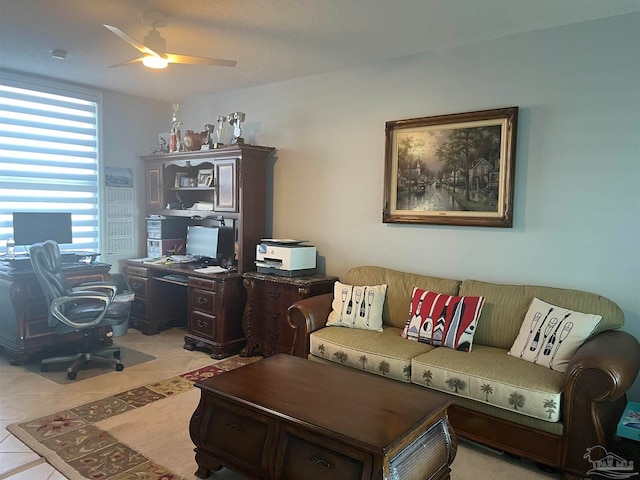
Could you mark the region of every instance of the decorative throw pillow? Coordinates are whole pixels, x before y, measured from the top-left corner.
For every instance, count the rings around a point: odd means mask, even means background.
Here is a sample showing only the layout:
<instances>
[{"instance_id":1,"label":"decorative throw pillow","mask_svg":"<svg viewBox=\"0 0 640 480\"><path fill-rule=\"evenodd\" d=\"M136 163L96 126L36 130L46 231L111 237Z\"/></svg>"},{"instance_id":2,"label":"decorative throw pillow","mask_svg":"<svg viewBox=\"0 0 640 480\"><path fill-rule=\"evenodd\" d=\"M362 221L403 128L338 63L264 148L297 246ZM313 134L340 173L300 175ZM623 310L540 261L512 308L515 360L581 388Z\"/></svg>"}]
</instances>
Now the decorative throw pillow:
<instances>
[{"instance_id":1,"label":"decorative throw pillow","mask_svg":"<svg viewBox=\"0 0 640 480\"><path fill-rule=\"evenodd\" d=\"M421 289L414 286L408 320L402 333L402 337L408 339L467 352L471 351L473 338L478 320L484 303L484 297L463 297L446 295Z\"/></svg>"},{"instance_id":2,"label":"decorative throw pillow","mask_svg":"<svg viewBox=\"0 0 640 480\"><path fill-rule=\"evenodd\" d=\"M334 298L332 304L332 311L329 315L326 326L341 326L345 327L371 330L382 332L382 314L387 288L387 284L371 286L352 286L336 281L334 288Z\"/></svg>"},{"instance_id":3,"label":"decorative throw pillow","mask_svg":"<svg viewBox=\"0 0 640 480\"><path fill-rule=\"evenodd\" d=\"M518 335L508 354L560 372L565 372L572 356L583 343L594 331L602 319L602 316L577 312L547 303L537 298L534 298L525 317Z\"/></svg>"}]
</instances>

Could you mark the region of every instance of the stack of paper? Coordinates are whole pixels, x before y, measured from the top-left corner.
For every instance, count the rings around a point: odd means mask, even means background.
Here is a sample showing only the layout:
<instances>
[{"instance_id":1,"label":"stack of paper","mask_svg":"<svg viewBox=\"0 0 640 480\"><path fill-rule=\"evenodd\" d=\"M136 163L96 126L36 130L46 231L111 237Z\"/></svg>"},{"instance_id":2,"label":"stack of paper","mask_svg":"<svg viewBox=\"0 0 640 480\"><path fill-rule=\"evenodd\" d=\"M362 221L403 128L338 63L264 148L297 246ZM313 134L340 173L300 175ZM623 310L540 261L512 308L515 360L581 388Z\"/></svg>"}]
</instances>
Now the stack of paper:
<instances>
[{"instance_id":1,"label":"stack of paper","mask_svg":"<svg viewBox=\"0 0 640 480\"><path fill-rule=\"evenodd\" d=\"M194 272L210 274L221 273L226 273L228 270L222 267L218 266L209 266L207 267L200 268L196 268L195 267Z\"/></svg>"}]
</instances>

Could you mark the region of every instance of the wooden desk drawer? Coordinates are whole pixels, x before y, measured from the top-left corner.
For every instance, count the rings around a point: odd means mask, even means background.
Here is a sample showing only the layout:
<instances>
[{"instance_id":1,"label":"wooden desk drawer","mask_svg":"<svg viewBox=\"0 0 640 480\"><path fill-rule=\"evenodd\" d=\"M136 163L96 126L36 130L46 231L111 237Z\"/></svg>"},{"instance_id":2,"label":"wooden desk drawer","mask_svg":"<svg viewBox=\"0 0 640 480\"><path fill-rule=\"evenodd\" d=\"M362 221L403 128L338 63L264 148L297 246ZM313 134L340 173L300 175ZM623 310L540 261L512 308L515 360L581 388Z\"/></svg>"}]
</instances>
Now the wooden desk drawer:
<instances>
[{"instance_id":1,"label":"wooden desk drawer","mask_svg":"<svg viewBox=\"0 0 640 480\"><path fill-rule=\"evenodd\" d=\"M188 285L191 287L195 287L200 289L207 290L214 292L216 291L216 282L212 280L205 279L196 277L188 277Z\"/></svg>"},{"instance_id":2,"label":"wooden desk drawer","mask_svg":"<svg viewBox=\"0 0 640 480\"><path fill-rule=\"evenodd\" d=\"M146 299L136 297L131 303L131 307L130 314L136 317L146 319L147 317L147 304Z\"/></svg>"},{"instance_id":3,"label":"wooden desk drawer","mask_svg":"<svg viewBox=\"0 0 640 480\"><path fill-rule=\"evenodd\" d=\"M148 280L145 278L134 276L129 276L128 281L130 287L133 292L138 296L147 297L147 286Z\"/></svg>"},{"instance_id":4,"label":"wooden desk drawer","mask_svg":"<svg viewBox=\"0 0 640 480\"><path fill-rule=\"evenodd\" d=\"M282 433L284 437L281 441L282 449L280 454L282 458L278 465L282 470L276 469L277 478L286 479L324 480L328 479L335 480L348 480L369 479L372 460L370 456L353 448L331 441L324 441L316 436L315 441L321 441L322 445L315 443L313 438L306 433L290 427L285 427Z\"/></svg>"},{"instance_id":5,"label":"wooden desk drawer","mask_svg":"<svg viewBox=\"0 0 640 480\"><path fill-rule=\"evenodd\" d=\"M132 276L147 277L148 275L148 269L143 267L129 266L127 268L127 274Z\"/></svg>"},{"instance_id":6,"label":"wooden desk drawer","mask_svg":"<svg viewBox=\"0 0 640 480\"><path fill-rule=\"evenodd\" d=\"M215 292L202 290L197 288L190 288L190 302L191 310L197 310L206 313L211 314L215 314Z\"/></svg>"},{"instance_id":7,"label":"wooden desk drawer","mask_svg":"<svg viewBox=\"0 0 640 480\"><path fill-rule=\"evenodd\" d=\"M263 302L281 305L285 310L299 299L297 289L286 288L276 288L275 286L265 285L261 288L257 288L255 294L256 299Z\"/></svg>"},{"instance_id":8,"label":"wooden desk drawer","mask_svg":"<svg viewBox=\"0 0 640 480\"><path fill-rule=\"evenodd\" d=\"M26 338L32 338L44 335L56 334L55 328L48 326L48 319L46 316L39 319L32 318L32 319L25 323L25 333Z\"/></svg>"},{"instance_id":9,"label":"wooden desk drawer","mask_svg":"<svg viewBox=\"0 0 640 480\"><path fill-rule=\"evenodd\" d=\"M198 311L192 310L190 314L190 318L189 329L194 333L204 336L209 339L215 341L215 316L208 315Z\"/></svg>"}]
</instances>

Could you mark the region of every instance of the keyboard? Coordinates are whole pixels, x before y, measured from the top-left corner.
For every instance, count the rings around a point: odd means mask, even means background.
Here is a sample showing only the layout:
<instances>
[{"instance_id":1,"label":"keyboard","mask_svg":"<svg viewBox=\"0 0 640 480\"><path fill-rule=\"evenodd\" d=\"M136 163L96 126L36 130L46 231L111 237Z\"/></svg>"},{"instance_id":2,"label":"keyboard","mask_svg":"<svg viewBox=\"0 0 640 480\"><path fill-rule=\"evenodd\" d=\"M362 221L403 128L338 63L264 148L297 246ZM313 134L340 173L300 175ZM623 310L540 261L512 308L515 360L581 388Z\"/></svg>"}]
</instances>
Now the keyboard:
<instances>
[{"instance_id":1,"label":"keyboard","mask_svg":"<svg viewBox=\"0 0 640 480\"><path fill-rule=\"evenodd\" d=\"M186 275L176 274L167 274L160 278L163 280L181 284L186 285L188 284L188 278Z\"/></svg>"}]
</instances>

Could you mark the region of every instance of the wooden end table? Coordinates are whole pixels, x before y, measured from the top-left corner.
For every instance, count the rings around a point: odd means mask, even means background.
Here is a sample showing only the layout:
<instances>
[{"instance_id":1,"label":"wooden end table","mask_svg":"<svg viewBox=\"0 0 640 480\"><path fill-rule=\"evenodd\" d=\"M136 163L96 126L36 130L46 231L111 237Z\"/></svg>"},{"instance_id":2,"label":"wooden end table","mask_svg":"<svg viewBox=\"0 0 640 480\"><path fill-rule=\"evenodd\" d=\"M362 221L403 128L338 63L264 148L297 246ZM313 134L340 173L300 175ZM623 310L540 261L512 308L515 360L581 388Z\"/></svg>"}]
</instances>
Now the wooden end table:
<instances>
[{"instance_id":1,"label":"wooden end table","mask_svg":"<svg viewBox=\"0 0 640 480\"><path fill-rule=\"evenodd\" d=\"M190 436L196 447L197 476L203 478L224 466L250 478L323 480L329 478L333 480L434 479L449 479L450 467L456 453L456 437L448 423L447 408L452 402L448 397L425 388L283 354L279 354L197 383L202 398L190 421Z\"/></svg>"}]
</instances>

